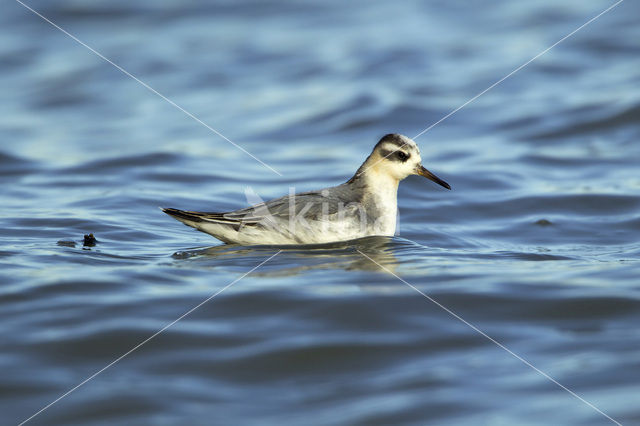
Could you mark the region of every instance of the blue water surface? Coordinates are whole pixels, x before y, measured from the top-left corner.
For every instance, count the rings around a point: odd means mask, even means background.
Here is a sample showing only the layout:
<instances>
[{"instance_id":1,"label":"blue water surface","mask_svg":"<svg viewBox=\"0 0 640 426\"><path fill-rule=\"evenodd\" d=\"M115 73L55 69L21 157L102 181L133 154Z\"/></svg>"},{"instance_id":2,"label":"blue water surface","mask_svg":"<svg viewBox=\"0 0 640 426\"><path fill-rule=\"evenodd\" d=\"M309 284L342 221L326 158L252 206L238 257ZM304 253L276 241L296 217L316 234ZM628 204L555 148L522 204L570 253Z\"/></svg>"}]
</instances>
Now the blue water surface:
<instances>
[{"instance_id":1,"label":"blue water surface","mask_svg":"<svg viewBox=\"0 0 640 426\"><path fill-rule=\"evenodd\" d=\"M17 2L4 3L0 25L0 424L59 425L336 424L587 425L640 422L640 4L626 0L417 138L425 165L453 186L450 192L414 175L399 186L399 234L316 248L229 247L164 215L157 206L209 211L233 210L247 205L247 191L266 199L347 181L383 134L394 132L415 136L610 6L614 1L309 1L122 1L32 0L25 3L71 34L65 34ZM275 170L265 166L214 132L219 132ZM97 237L96 246L83 246L84 233Z\"/></svg>"}]
</instances>

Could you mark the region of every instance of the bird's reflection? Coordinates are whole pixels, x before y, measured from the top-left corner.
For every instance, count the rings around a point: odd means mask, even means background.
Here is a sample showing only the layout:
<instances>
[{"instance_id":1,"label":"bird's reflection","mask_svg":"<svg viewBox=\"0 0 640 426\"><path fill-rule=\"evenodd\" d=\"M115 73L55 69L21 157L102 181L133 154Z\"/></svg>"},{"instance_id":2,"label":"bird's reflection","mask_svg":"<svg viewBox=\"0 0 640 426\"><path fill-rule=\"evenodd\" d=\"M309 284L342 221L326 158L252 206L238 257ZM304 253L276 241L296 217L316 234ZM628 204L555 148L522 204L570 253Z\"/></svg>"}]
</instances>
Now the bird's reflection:
<instances>
[{"instance_id":1,"label":"bird's reflection","mask_svg":"<svg viewBox=\"0 0 640 426\"><path fill-rule=\"evenodd\" d=\"M243 263L248 266L254 263L254 258L259 259L270 256L280 250L282 251L267 267L256 270L252 275L273 276L290 276L313 270L346 270L394 272L398 262L393 253L393 247L398 244L392 238L373 236L351 241L317 245L273 246L244 246L229 244L203 248L180 251L173 254L173 258L177 260L188 260L207 263L212 260L223 260L235 263ZM360 252L367 254L364 257Z\"/></svg>"}]
</instances>

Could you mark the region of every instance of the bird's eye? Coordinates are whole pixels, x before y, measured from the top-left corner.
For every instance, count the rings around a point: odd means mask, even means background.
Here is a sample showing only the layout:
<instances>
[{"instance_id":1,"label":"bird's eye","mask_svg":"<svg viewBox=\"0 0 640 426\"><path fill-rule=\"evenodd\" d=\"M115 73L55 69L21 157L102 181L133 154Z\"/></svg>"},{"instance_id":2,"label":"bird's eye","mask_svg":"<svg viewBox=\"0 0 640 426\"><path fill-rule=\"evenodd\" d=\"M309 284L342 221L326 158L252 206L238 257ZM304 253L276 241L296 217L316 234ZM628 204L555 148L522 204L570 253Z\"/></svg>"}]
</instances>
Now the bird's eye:
<instances>
[{"instance_id":1,"label":"bird's eye","mask_svg":"<svg viewBox=\"0 0 640 426\"><path fill-rule=\"evenodd\" d=\"M399 160L403 162L407 160L408 159L408 155L405 153L401 151L397 151L396 155Z\"/></svg>"}]
</instances>

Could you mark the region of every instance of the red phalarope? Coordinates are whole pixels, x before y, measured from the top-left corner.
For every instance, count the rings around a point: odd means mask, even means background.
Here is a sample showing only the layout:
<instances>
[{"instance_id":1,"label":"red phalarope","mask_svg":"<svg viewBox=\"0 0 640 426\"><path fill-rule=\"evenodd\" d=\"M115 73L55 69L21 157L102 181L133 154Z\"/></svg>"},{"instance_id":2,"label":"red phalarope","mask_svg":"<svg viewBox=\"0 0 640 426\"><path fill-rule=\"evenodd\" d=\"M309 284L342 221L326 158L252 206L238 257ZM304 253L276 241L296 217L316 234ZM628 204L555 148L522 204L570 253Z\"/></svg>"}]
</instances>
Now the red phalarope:
<instances>
[{"instance_id":1,"label":"red phalarope","mask_svg":"<svg viewBox=\"0 0 640 426\"><path fill-rule=\"evenodd\" d=\"M187 225L209 234L224 242L253 245L317 244L350 240L373 235L393 236L396 230L397 208L397 190L400 181L411 175L419 175L427 178L450 190L449 185L422 166L419 149L414 141L404 135L388 134L381 139L353 177L343 184L325 189L286 196L238 210L224 213L186 211L170 208L162 208L164 212Z\"/></svg>"}]
</instances>

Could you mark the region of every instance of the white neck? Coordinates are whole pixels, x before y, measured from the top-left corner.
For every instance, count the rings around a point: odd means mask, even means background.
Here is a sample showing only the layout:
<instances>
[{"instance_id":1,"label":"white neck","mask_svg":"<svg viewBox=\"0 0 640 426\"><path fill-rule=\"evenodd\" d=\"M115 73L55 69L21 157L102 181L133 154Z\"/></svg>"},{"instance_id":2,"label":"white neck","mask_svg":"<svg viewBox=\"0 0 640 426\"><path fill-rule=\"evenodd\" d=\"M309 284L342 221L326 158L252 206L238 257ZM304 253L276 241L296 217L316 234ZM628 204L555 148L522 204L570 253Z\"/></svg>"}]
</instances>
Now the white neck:
<instances>
[{"instance_id":1,"label":"white neck","mask_svg":"<svg viewBox=\"0 0 640 426\"><path fill-rule=\"evenodd\" d=\"M386 173L381 173L373 167L365 172L362 176L369 190L369 195L365 203L367 207L372 208L376 213L377 219L372 232L377 235L394 235L395 233L397 214L397 193L399 182L398 180Z\"/></svg>"},{"instance_id":2,"label":"white neck","mask_svg":"<svg viewBox=\"0 0 640 426\"><path fill-rule=\"evenodd\" d=\"M373 170L370 170L363 176L366 183L377 200L382 201L389 205L396 205L397 201L397 192L399 184L398 180L386 174L377 173Z\"/></svg>"}]
</instances>

